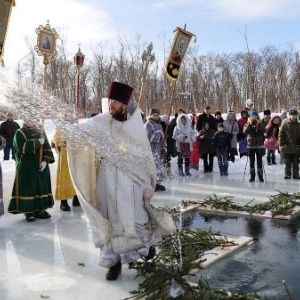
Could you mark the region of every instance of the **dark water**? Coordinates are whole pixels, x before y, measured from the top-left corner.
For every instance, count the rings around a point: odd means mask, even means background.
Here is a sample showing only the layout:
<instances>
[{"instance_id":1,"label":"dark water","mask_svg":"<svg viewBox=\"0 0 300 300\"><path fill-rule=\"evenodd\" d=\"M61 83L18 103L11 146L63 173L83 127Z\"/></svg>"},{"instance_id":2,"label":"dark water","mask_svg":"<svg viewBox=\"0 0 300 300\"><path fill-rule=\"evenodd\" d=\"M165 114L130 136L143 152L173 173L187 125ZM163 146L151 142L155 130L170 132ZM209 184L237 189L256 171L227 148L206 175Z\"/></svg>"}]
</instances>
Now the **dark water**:
<instances>
[{"instance_id":1,"label":"dark water","mask_svg":"<svg viewBox=\"0 0 300 300\"><path fill-rule=\"evenodd\" d=\"M288 296L282 281L285 280L293 300L300 300L300 218L290 221L269 220L261 219L235 218L220 217L205 215L195 212L184 215L182 220L183 226L192 229L210 230L214 233L219 232L223 235L230 236L241 236L241 235L253 237L255 241L252 245L244 247L230 255L201 271L201 276L208 281L211 286L231 291L248 292L256 292L261 296L265 296L269 299L291 300ZM197 282L197 277L193 281Z\"/></svg>"}]
</instances>

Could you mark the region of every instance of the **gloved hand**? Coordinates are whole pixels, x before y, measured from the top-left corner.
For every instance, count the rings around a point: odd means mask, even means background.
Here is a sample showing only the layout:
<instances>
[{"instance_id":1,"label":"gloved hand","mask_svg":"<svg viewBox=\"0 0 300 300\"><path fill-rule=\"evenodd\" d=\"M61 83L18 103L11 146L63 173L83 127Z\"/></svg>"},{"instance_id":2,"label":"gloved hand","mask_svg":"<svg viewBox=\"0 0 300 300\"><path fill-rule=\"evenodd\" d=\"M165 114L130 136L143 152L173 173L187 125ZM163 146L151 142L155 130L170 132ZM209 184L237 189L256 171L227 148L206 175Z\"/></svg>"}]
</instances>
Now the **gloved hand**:
<instances>
[{"instance_id":1,"label":"gloved hand","mask_svg":"<svg viewBox=\"0 0 300 300\"><path fill-rule=\"evenodd\" d=\"M42 162L39 167L39 171L42 172L43 172L43 171L46 167L47 166L47 162L46 161L42 161Z\"/></svg>"},{"instance_id":2,"label":"gloved hand","mask_svg":"<svg viewBox=\"0 0 300 300\"><path fill-rule=\"evenodd\" d=\"M151 199L153 195L153 191L152 191L148 189L144 189L143 194L143 198L144 202L150 203Z\"/></svg>"},{"instance_id":3,"label":"gloved hand","mask_svg":"<svg viewBox=\"0 0 300 300\"><path fill-rule=\"evenodd\" d=\"M38 140L41 145L43 145L45 141L45 139L43 138L39 138Z\"/></svg>"}]
</instances>

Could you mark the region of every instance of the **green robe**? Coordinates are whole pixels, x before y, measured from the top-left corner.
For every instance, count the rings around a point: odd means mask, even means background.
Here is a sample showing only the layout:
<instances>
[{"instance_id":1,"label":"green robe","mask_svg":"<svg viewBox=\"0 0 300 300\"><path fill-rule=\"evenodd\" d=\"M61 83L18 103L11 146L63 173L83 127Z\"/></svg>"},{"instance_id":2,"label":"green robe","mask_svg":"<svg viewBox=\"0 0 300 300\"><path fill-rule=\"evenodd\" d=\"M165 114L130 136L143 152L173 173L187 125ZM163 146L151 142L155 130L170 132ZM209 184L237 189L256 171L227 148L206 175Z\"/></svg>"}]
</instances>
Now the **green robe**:
<instances>
[{"instance_id":1,"label":"green robe","mask_svg":"<svg viewBox=\"0 0 300 300\"><path fill-rule=\"evenodd\" d=\"M23 128L17 130L14 136L13 145L16 151L16 174L12 194L8 208L8 212L15 214L22 213L27 213L44 210L52 207L54 203L51 186L50 170L48 164L45 169L41 172L39 170L40 163L39 159L40 153L40 144L38 140L41 136L41 131L36 128L31 128L24 125ZM48 140L44 131L43 135L45 142L43 146L43 160L49 163L53 163L55 160Z\"/></svg>"}]
</instances>

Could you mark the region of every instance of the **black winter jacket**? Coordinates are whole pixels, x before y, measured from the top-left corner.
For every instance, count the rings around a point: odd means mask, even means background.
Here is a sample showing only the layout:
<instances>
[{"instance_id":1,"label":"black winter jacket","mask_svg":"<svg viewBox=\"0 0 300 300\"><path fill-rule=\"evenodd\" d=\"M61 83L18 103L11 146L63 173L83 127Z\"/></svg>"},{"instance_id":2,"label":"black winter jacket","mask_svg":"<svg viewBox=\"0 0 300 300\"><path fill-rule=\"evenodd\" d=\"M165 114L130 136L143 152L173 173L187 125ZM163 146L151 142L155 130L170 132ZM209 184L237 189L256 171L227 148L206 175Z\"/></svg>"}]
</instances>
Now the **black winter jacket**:
<instances>
[{"instance_id":1,"label":"black winter jacket","mask_svg":"<svg viewBox=\"0 0 300 300\"><path fill-rule=\"evenodd\" d=\"M230 134L227 132L221 132L219 131L214 134L213 141L215 149L221 151L228 150L228 153L231 149L231 143Z\"/></svg>"},{"instance_id":2,"label":"black winter jacket","mask_svg":"<svg viewBox=\"0 0 300 300\"><path fill-rule=\"evenodd\" d=\"M13 145L13 138L16 131L16 130L20 128L19 124L17 122L13 121L5 120L0 126L0 135L4 137L6 140L6 145L12 147Z\"/></svg>"}]
</instances>

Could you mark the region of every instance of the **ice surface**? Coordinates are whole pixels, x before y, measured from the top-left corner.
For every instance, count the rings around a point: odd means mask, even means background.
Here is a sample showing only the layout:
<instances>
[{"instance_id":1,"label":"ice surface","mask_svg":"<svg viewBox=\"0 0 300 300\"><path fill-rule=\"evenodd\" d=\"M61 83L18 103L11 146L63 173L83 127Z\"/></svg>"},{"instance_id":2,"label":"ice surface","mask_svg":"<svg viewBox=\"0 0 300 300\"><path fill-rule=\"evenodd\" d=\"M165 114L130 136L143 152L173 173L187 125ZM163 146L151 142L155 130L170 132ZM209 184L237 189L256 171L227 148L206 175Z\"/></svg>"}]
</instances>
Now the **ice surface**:
<instances>
[{"instance_id":1,"label":"ice surface","mask_svg":"<svg viewBox=\"0 0 300 300\"><path fill-rule=\"evenodd\" d=\"M37 220L31 223L27 223L23 215L12 215L6 212L0 219L0 299L9 300L41 299L41 295L57 300L64 299L80 299L92 300L100 299L119 300L130 296L129 291L136 289L141 278L135 279L136 271L123 266L122 276L115 282L109 282L105 280L106 269L98 265L99 255L99 250L93 246L89 223L80 207L72 208L72 212L64 212L59 209L59 202L56 202L53 208L48 210L52 217L46 220ZM253 183L248 182L249 176L249 163L245 156L234 163L229 162L229 176L219 176L216 157L214 163L214 173L203 173L202 163L199 171L191 170L192 176L187 178L178 178L176 174L177 162L175 158L172 162L172 170L175 178L165 180L167 191L156 193L152 203L157 206L179 204L181 200L200 200L214 193L218 196L234 196L237 203L245 204L254 198L258 201L268 201L270 195L277 194L277 190L293 193L299 191L299 181L293 179L284 181L284 166L278 165L267 166L264 158L267 182L261 183L257 180ZM2 161L2 152L0 156L3 174L4 198L5 211L7 208L14 179L14 161ZM48 137L50 138L54 126L51 121L46 121L45 126ZM54 190L56 164L50 166L53 185ZM245 171L245 179L243 183L243 175ZM84 266L77 264L84 262Z\"/></svg>"}]
</instances>

